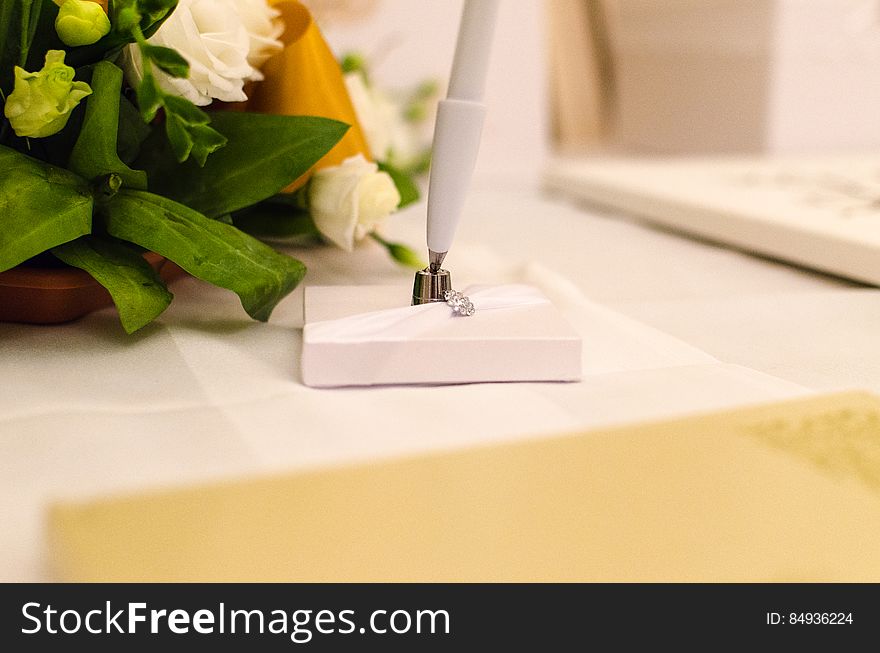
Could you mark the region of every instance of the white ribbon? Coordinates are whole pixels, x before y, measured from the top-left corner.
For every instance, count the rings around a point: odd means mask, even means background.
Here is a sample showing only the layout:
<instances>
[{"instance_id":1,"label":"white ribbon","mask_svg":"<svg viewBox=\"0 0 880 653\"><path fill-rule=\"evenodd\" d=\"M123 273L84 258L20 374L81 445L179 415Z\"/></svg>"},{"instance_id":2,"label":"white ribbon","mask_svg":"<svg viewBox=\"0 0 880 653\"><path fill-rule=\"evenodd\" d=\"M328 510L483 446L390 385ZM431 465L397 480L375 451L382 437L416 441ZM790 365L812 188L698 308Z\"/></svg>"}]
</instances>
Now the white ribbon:
<instances>
[{"instance_id":1,"label":"white ribbon","mask_svg":"<svg viewBox=\"0 0 880 653\"><path fill-rule=\"evenodd\" d=\"M305 325L309 340L316 341L352 342L367 340L397 340L412 337L442 326L449 320L477 320L487 311L513 309L550 303L548 299L536 288L527 285L512 284L497 286L471 286L462 291L470 298L476 309L475 315L466 317L455 314L450 306L442 302L396 308L359 314L343 318L312 323Z\"/></svg>"}]
</instances>

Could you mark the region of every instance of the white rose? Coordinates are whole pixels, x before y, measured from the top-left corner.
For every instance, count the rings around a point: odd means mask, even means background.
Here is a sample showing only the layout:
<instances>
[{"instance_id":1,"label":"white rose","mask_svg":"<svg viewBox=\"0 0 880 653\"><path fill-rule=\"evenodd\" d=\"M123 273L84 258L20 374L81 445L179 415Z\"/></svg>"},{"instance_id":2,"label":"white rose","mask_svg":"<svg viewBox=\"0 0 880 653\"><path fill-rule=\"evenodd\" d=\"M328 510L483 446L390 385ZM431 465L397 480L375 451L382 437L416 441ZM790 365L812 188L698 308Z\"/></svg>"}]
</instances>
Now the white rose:
<instances>
[{"instance_id":1,"label":"white rose","mask_svg":"<svg viewBox=\"0 0 880 653\"><path fill-rule=\"evenodd\" d=\"M214 98L228 103L247 100L243 89L245 81L261 77L254 65L260 65L282 46L275 39L284 28L277 19L278 13L264 0L181 0L173 14L148 41L152 44L172 48L178 51L190 64L190 73L187 79L174 78L158 70L153 70L163 90L187 99L199 106L209 105ZM137 46L129 46L126 50L126 72L132 85L137 85L143 77L143 62Z\"/></svg>"},{"instance_id":2,"label":"white rose","mask_svg":"<svg viewBox=\"0 0 880 653\"><path fill-rule=\"evenodd\" d=\"M370 87L365 83L363 75L357 71L345 75L345 83L357 117L372 154L378 160L390 163L396 167L404 168L414 164L422 155L425 148L419 127L407 121L404 115L404 107L386 93L374 86Z\"/></svg>"},{"instance_id":3,"label":"white rose","mask_svg":"<svg viewBox=\"0 0 880 653\"><path fill-rule=\"evenodd\" d=\"M249 36L249 46L248 63L254 68L249 80L254 81L260 81L264 76L258 71L268 59L282 50L283 46L279 39L285 29L285 25L280 18L281 12L268 4L267 0L233 0L243 25Z\"/></svg>"},{"instance_id":4,"label":"white rose","mask_svg":"<svg viewBox=\"0 0 880 653\"><path fill-rule=\"evenodd\" d=\"M378 171L378 166L359 154L346 160L340 165L321 169L312 176L308 192L311 214L316 226L323 236L346 251L352 251L355 243L377 228L399 205L401 198L393 181L387 173Z\"/></svg>"},{"instance_id":5,"label":"white rose","mask_svg":"<svg viewBox=\"0 0 880 653\"><path fill-rule=\"evenodd\" d=\"M359 123L371 152L374 157L383 161L387 158L391 144L391 135L393 123L397 120L398 109L388 97L373 88L369 88L365 82L362 74L358 72L352 72L345 75L345 84Z\"/></svg>"},{"instance_id":6,"label":"white rose","mask_svg":"<svg viewBox=\"0 0 880 653\"><path fill-rule=\"evenodd\" d=\"M416 164L423 157L426 147L425 142L420 129L418 125L407 122L402 118L393 124L390 133L390 143L387 163L399 169L405 169Z\"/></svg>"}]
</instances>

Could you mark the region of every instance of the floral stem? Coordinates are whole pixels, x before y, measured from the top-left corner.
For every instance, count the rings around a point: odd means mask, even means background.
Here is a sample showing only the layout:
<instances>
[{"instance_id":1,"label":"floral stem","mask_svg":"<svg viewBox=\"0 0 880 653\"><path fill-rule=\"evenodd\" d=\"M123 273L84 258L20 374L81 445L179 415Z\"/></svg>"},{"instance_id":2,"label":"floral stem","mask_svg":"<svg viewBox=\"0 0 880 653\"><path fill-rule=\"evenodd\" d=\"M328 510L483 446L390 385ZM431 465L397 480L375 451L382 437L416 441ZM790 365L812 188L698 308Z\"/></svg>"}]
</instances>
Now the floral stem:
<instances>
[{"instance_id":1,"label":"floral stem","mask_svg":"<svg viewBox=\"0 0 880 653\"><path fill-rule=\"evenodd\" d=\"M402 244L388 241L375 231L369 233L371 238L384 247L392 258L400 264L407 268L420 269L427 267L427 264L410 248Z\"/></svg>"},{"instance_id":2,"label":"floral stem","mask_svg":"<svg viewBox=\"0 0 880 653\"><path fill-rule=\"evenodd\" d=\"M381 245L387 248L391 247L391 243L383 238L382 236L375 231L373 231L368 234L371 238Z\"/></svg>"}]
</instances>

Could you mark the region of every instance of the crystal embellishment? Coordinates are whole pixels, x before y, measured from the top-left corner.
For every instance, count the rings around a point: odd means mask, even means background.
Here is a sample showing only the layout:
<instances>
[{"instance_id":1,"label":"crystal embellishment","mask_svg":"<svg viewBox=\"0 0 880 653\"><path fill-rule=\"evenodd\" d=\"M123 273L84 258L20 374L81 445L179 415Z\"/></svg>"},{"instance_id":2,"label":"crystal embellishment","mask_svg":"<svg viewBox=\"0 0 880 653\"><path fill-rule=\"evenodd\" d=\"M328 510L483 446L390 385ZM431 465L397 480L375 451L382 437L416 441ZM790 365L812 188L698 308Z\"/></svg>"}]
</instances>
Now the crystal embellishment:
<instances>
[{"instance_id":1,"label":"crystal embellishment","mask_svg":"<svg viewBox=\"0 0 880 653\"><path fill-rule=\"evenodd\" d=\"M447 290L444 294L444 298L455 314L465 316L470 316L474 315L476 311L475 307L468 297L457 291L451 290Z\"/></svg>"}]
</instances>

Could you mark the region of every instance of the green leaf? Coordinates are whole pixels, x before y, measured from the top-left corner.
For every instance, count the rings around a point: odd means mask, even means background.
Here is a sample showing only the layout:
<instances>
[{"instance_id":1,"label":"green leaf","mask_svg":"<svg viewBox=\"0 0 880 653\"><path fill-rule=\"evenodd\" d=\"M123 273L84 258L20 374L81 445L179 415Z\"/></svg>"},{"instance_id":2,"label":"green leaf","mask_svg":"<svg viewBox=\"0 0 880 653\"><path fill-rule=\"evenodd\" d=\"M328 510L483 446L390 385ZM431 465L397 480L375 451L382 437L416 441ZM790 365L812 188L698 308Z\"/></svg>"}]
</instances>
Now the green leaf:
<instances>
[{"instance_id":1,"label":"green leaf","mask_svg":"<svg viewBox=\"0 0 880 653\"><path fill-rule=\"evenodd\" d=\"M167 289L163 280L138 251L120 242L88 236L54 248L51 252L67 264L84 270L108 290L117 308L123 328L130 334L149 324L165 310L172 301L173 296Z\"/></svg>"},{"instance_id":2,"label":"green leaf","mask_svg":"<svg viewBox=\"0 0 880 653\"><path fill-rule=\"evenodd\" d=\"M269 200L238 212L233 217L233 222L239 229L259 238L310 238L318 239L320 234L308 212L303 209L272 202Z\"/></svg>"},{"instance_id":3,"label":"green leaf","mask_svg":"<svg viewBox=\"0 0 880 653\"><path fill-rule=\"evenodd\" d=\"M64 169L50 165L0 145L0 271L7 270L44 251L91 232L93 201L88 183L80 177Z\"/></svg>"},{"instance_id":4,"label":"green leaf","mask_svg":"<svg viewBox=\"0 0 880 653\"><path fill-rule=\"evenodd\" d=\"M172 13L177 4L177 0L170 0L159 3L146 3L157 7L161 4L163 8L151 11L145 4L129 0L115 0L110 3L111 32L95 44L69 49L68 63L77 68L95 63L101 60L112 60L125 45L136 42L136 38L133 32L136 28L141 30L144 38L149 39ZM52 0L42 0L47 3Z\"/></svg>"},{"instance_id":5,"label":"green leaf","mask_svg":"<svg viewBox=\"0 0 880 653\"><path fill-rule=\"evenodd\" d=\"M307 171L340 140L349 127L343 123L323 118L303 116L278 116L249 113L220 112L212 114L212 125L230 141L226 146L212 154L205 165L200 168L195 161L179 165L161 133L153 133L135 165L148 171L151 190L189 206L211 218L237 211L275 195Z\"/></svg>"},{"instance_id":6,"label":"green leaf","mask_svg":"<svg viewBox=\"0 0 880 653\"><path fill-rule=\"evenodd\" d=\"M16 38L20 25L20 18L18 18L20 7L18 0L0 0L0 90L7 96L12 89L14 64L16 65L20 48L20 40Z\"/></svg>"},{"instance_id":7,"label":"green leaf","mask_svg":"<svg viewBox=\"0 0 880 653\"><path fill-rule=\"evenodd\" d=\"M427 264L417 253L407 246L399 243L388 243L388 251L394 260L406 267L416 269L423 269L427 267Z\"/></svg>"},{"instance_id":8,"label":"green leaf","mask_svg":"<svg viewBox=\"0 0 880 653\"><path fill-rule=\"evenodd\" d=\"M402 208L419 200L421 195L418 187L412 177L400 170L386 163L379 162L378 165L380 170L387 172L394 182L401 197L401 200L398 208Z\"/></svg>"},{"instance_id":9,"label":"green leaf","mask_svg":"<svg viewBox=\"0 0 880 653\"><path fill-rule=\"evenodd\" d=\"M25 67L32 44L35 38L44 4L52 4L47 0L0 0L0 90L7 96L12 88L14 65Z\"/></svg>"},{"instance_id":10,"label":"green leaf","mask_svg":"<svg viewBox=\"0 0 880 653\"><path fill-rule=\"evenodd\" d=\"M125 34L131 33L134 29L139 27L142 17L137 0L115 0L110 7L109 5L111 19L115 29L120 33Z\"/></svg>"},{"instance_id":11,"label":"green leaf","mask_svg":"<svg viewBox=\"0 0 880 653\"><path fill-rule=\"evenodd\" d=\"M139 189L147 189L147 176L145 172L133 170L122 162L117 151L117 132L119 128L120 95L123 75L122 70L113 64L104 61L97 64L94 69L91 82L93 94L87 101L86 113L81 131L72 152L68 166L72 171L91 181L112 173L118 175L126 186Z\"/></svg>"},{"instance_id":12,"label":"green leaf","mask_svg":"<svg viewBox=\"0 0 880 653\"><path fill-rule=\"evenodd\" d=\"M143 53L150 58L155 65L168 74L176 78L188 78L190 67L186 59L175 50L170 48L160 46L148 45L143 47Z\"/></svg>"},{"instance_id":13,"label":"green leaf","mask_svg":"<svg viewBox=\"0 0 880 653\"><path fill-rule=\"evenodd\" d=\"M117 149L119 157L126 165L131 164L140 153L141 145L151 132L150 127L144 123L136 107L124 96L120 96L119 121Z\"/></svg>"},{"instance_id":14,"label":"green leaf","mask_svg":"<svg viewBox=\"0 0 880 653\"><path fill-rule=\"evenodd\" d=\"M361 73L364 83L369 87L371 86L370 79L370 73L366 59L363 54L356 52L349 52L344 55L340 62L340 67L343 73Z\"/></svg>"},{"instance_id":15,"label":"green leaf","mask_svg":"<svg viewBox=\"0 0 880 653\"><path fill-rule=\"evenodd\" d=\"M227 145L227 138L209 126L210 117L188 100L163 93L162 101L166 114L166 136L178 163L183 163L192 156L200 167L204 167L209 155Z\"/></svg>"},{"instance_id":16,"label":"green leaf","mask_svg":"<svg viewBox=\"0 0 880 653\"><path fill-rule=\"evenodd\" d=\"M190 101L183 98L167 94L163 101L164 106L167 112L175 115L188 125L205 125L210 124L211 120L207 113L197 107Z\"/></svg>"},{"instance_id":17,"label":"green leaf","mask_svg":"<svg viewBox=\"0 0 880 653\"><path fill-rule=\"evenodd\" d=\"M144 122L151 123L156 116L158 111L163 105L163 94L157 83L155 78L151 71L149 66L145 63L143 77L136 90L137 102Z\"/></svg>"},{"instance_id":18,"label":"green leaf","mask_svg":"<svg viewBox=\"0 0 880 653\"><path fill-rule=\"evenodd\" d=\"M20 6L20 26L19 35L20 41L18 66L24 66L27 61L29 50L33 41L39 21L39 19L43 4L43 0L17 0L16 4Z\"/></svg>"},{"instance_id":19,"label":"green leaf","mask_svg":"<svg viewBox=\"0 0 880 653\"><path fill-rule=\"evenodd\" d=\"M187 126L185 122L177 116L173 114L167 114L165 123L166 136L171 147L178 162L186 161L189 157L194 146L194 142L187 130Z\"/></svg>"},{"instance_id":20,"label":"green leaf","mask_svg":"<svg viewBox=\"0 0 880 653\"><path fill-rule=\"evenodd\" d=\"M27 60L30 48L34 40L43 6L43 0L21 0L23 16L22 27L22 44L19 62L19 65L24 65Z\"/></svg>"},{"instance_id":21,"label":"green leaf","mask_svg":"<svg viewBox=\"0 0 880 653\"><path fill-rule=\"evenodd\" d=\"M157 16L164 16L166 12L172 11L178 5L178 0L137 0L136 4L138 9L141 13L145 14L152 20L156 20ZM143 29L147 29L146 25L142 25Z\"/></svg>"},{"instance_id":22,"label":"green leaf","mask_svg":"<svg viewBox=\"0 0 880 653\"><path fill-rule=\"evenodd\" d=\"M188 128L189 133L193 140L193 146L191 154L198 165L203 168L206 164L209 156L220 149L225 147L228 143L228 139L211 127L207 125L194 125Z\"/></svg>"},{"instance_id":23,"label":"green leaf","mask_svg":"<svg viewBox=\"0 0 880 653\"><path fill-rule=\"evenodd\" d=\"M209 218L183 205L152 193L125 189L101 207L100 214L105 221L108 232L114 237L134 243L168 258L194 276L238 294L245 310L254 319L266 321L277 303L296 287L305 275L305 267L301 262L278 253L234 227Z\"/></svg>"},{"instance_id":24,"label":"green leaf","mask_svg":"<svg viewBox=\"0 0 880 653\"><path fill-rule=\"evenodd\" d=\"M177 162L185 162L191 157L203 168L209 155L226 145L226 138L210 126L211 118L190 101L165 92L158 83L153 69L153 65L175 77L186 77L189 73L189 64L176 50L148 44L142 31L145 12L155 20L163 20L167 13L176 6L176 0L122 0L110 6L117 29L127 32L136 42L143 59L143 75L135 91L140 112L144 122L149 123L154 120L160 108L164 108L167 143Z\"/></svg>"},{"instance_id":25,"label":"green leaf","mask_svg":"<svg viewBox=\"0 0 880 653\"><path fill-rule=\"evenodd\" d=\"M423 269L427 267L427 263L409 247L399 243L389 242L373 231L370 236L386 249L391 257L397 262L406 267L416 269Z\"/></svg>"},{"instance_id":26,"label":"green leaf","mask_svg":"<svg viewBox=\"0 0 880 653\"><path fill-rule=\"evenodd\" d=\"M55 49L67 49L65 45L61 40L57 33L54 25L59 12L59 7L51 0L39 0L41 7L38 19L35 25L36 28L28 50L26 65L21 66L27 70L38 70L42 67L47 51ZM69 60L67 65L72 65Z\"/></svg>"}]
</instances>

